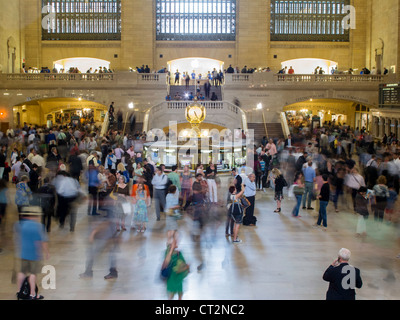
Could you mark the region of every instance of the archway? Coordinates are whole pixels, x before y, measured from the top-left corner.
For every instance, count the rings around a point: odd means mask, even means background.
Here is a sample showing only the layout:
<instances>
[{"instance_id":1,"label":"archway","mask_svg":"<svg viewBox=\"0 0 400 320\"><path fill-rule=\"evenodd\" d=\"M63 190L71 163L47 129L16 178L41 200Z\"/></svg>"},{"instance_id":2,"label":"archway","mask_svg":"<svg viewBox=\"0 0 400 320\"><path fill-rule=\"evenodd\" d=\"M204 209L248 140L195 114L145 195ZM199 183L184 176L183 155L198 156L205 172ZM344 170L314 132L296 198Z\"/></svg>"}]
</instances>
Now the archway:
<instances>
[{"instance_id":1,"label":"archway","mask_svg":"<svg viewBox=\"0 0 400 320\"><path fill-rule=\"evenodd\" d=\"M108 108L100 103L81 99L69 98L52 98L48 99L36 100L29 101L13 106L14 122L15 127L21 126L25 123L33 125L50 127L54 125L73 125L89 123L93 123L97 125L101 125Z\"/></svg>"},{"instance_id":2,"label":"archway","mask_svg":"<svg viewBox=\"0 0 400 320\"><path fill-rule=\"evenodd\" d=\"M306 101L295 103L284 107L283 110L285 112L288 125L291 131L295 131L299 128L305 128L308 130L316 126L333 125L341 125L353 128L360 128L364 127L369 131L371 121L370 106L352 101L336 99L311 99Z\"/></svg>"},{"instance_id":3,"label":"archway","mask_svg":"<svg viewBox=\"0 0 400 320\"><path fill-rule=\"evenodd\" d=\"M82 73L87 73L87 71L91 70L90 73L94 73L101 68L105 68L108 70L110 67L110 61L95 58L85 57L76 57L74 58L67 58L54 61L54 66L58 71L63 70L67 72L72 68L77 68Z\"/></svg>"},{"instance_id":4,"label":"archway","mask_svg":"<svg viewBox=\"0 0 400 320\"><path fill-rule=\"evenodd\" d=\"M201 79L206 79L208 72L212 72L215 68L218 71L223 71L224 67L224 62L219 60L206 58L195 57L191 57L187 58L184 58L172 60L168 62L168 69L171 74L171 79L178 69L182 77L183 73L186 72L190 75L194 72L196 75L196 79L200 79L199 78L201 74Z\"/></svg>"},{"instance_id":5,"label":"archway","mask_svg":"<svg viewBox=\"0 0 400 320\"><path fill-rule=\"evenodd\" d=\"M338 63L330 60L313 58L302 58L300 59L295 59L289 60L282 62L282 68L286 68L286 66L288 71L291 66L296 74L313 74L317 67L321 68L325 74L331 74L334 69L338 66Z\"/></svg>"}]
</instances>

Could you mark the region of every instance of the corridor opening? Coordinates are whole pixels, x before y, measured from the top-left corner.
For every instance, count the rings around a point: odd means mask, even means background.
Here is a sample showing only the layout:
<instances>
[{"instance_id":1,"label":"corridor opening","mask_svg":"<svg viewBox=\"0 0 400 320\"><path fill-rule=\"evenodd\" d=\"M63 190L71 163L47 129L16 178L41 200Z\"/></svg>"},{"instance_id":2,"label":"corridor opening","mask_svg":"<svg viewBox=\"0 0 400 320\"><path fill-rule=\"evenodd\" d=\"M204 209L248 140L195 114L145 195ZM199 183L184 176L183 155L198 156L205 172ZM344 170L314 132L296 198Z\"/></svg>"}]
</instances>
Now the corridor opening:
<instances>
[{"instance_id":1,"label":"corridor opening","mask_svg":"<svg viewBox=\"0 0 400 320\"><path fill-rule=\"evenodd\" d=\"M90 124L101 125L107 112L108 108L105 106L96 102L86 100L79 98L51 98L49 99L35 100L24 102L13 107L13 119L15 127L22 127L26 123L30 125L45 126L49 128L55 125L60 126L72 126Z\"/></svg>"},{"instance_id":2,"label":"corridor opening","mask_svg":"<svg viewBox=\"0 0 400 320\"><path fill-rule=\"evenodd\" d=\"M286 116L286 118L290 131L295 133L301 130L310 131L319 127L327 126L329 127L342 126L346 126L354 129L358 128L360 129L364 128L369 131L371 123L370 107L353 101L334 99L311 99L306 101L300 102L286 106L283 110Z\"/></svg>"},{"instance_id":3,"label":"corridor opening","mask_svg":"<svg viewBox=\"0 0 400 320\"><path fill-rule=\"evenodd\" d=\"M295 74L313 74L317 71L318 73L323 72L323 74L331 74L337 67L339 63L332 61L324 59L306 58L302 58L300 59L296 59L284 61L281 64L283 69L284 69L288 72L291 66Z\"/></svg>"},{"instance_id":4,"label":"corridor opening","mask_svg":"<svg viewBox=\"0 0 400 320\"><path fill-rule=\"evenodd\" d=\"M214 69L219 72L224 70L224 62L219 60L206 58L194 57L189 58L184 58L172 60L168 62L168 70L171 76L171 84L175 84L175 76L178 71L180 80L178 84L184 84L183 78L184 74L188 74L192 80L192 73L196 81L203 81L207 80L207 76L212 73Z\"/></svg>"},{"instance_id":5,"label":"corridor opening","mask_svg":"<svg viewBox=\"0 0 400 320\"><path fill-rule=\"evenodd\" d=\"M54 68L59 72L64 72L66 73L74 69L78 69L82 73L93 73L97 73L101 71L108 70L110 69L110 62L105 60L95 58L85 57L76 57L74 58L67 58L54 61Z\"/></svg>"}]
</instances>

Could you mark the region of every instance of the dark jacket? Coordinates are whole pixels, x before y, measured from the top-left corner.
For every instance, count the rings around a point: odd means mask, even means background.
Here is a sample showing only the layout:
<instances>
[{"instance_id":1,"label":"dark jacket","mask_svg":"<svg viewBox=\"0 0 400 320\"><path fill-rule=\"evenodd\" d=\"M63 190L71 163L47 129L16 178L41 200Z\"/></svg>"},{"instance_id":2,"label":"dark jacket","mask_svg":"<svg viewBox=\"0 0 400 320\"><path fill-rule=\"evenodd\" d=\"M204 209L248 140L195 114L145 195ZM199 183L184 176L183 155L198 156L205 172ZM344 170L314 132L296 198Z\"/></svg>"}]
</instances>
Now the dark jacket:
<instances>
[{"instance_id":1,"label":"dark jacket","mask_svg":"<svg viewBox=\"0 0 400 320\"><path fill-rule=\"evenodd\" d=\"M323 275L323 280L329 282L329 287L326 296L326 300L355 300L356 296L355 288L359 289L362 287L362 281L359 269L351 266L347 263L342 263L336 267L330 265ZM354 289L350 288L343 288L342 280L346 284L350 284L350 281L344 278L348 278L352 275L350 271L342 270L347 266L349 266L355 270L355 287Z\"/></svg>"}]
</instances>

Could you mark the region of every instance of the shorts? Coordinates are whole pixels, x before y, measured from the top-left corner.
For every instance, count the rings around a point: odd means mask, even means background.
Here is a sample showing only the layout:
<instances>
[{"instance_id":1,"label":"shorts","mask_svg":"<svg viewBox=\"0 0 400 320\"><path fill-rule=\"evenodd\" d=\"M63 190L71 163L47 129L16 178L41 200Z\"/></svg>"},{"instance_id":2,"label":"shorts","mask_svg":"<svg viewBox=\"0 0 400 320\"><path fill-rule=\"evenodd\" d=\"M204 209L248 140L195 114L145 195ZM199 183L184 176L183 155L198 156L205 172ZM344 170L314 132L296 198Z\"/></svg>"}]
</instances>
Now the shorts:
<instances>
[{"instance_id":1,"label":"shorts","mask_svg":"<svg viewBox=\"0 0 400 320\"><path fill-rule=\"evenodd\" d=\"M41 272L41 263L40 261L30 260L21 259L21 272L25 274L30 274L35 275Z\"/></svg>"},{"instance_id":2,"label":"shorts","mask_svg":"<svg viewBox=\"0 0 400 320\"><path fill-rule=\"evenodd\" d=\"M231 216L234 221L236 224L240 224L243 223L243 214L241 213L239 214L232 214Z\"/></svg>"}]
</instances>

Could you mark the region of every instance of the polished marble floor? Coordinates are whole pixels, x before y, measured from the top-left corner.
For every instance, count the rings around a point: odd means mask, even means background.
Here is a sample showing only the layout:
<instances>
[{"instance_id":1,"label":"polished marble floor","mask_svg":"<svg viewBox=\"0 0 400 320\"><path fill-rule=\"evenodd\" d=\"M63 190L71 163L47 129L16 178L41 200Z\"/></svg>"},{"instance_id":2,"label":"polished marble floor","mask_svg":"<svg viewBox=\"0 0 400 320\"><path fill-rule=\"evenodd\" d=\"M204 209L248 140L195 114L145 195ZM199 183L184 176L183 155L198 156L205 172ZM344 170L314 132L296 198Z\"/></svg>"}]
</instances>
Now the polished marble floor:
<instances>
[{"instance_id":1,"label":"polished marble floor","mask_svg":"<svg viewBox=\"0 0 400 320\"><path fill-rule=\"evenodd\" d=\"M322 274L336 257L340 248L345 247L352 251L351 264L361 269L364 287L356 292L359 300L377 300L400 299L400 259L396 258L400 251L398 227L383 224L379 225L370 220L368 224L368 236L364 238L355 238L356 216L347 209L345 200L339 213L335 213L330 203L328 210L328 231L313 227L316 220L316 211L301 211L302 218L294 218L290 215L295 201L284 199L282 214L273 213L275 207L272 190L257 193L255 214L259 220L256 227L241 226L239 233L243 243L233 245L230 239L225 237L225 215L221 207L221 223L209 223L199 242L194 242L191 236L192 221L187 217L179 222L179 247L192 270L185 282L183 299L196 300L324 300L328 284L322 280ZM165 283L159 279L159 271L166 242L165 219L156 221L153 207L149 213L149 224L145 234L131 230L121 232L117 259L119 278L105 281L104 277L108 272L109 264L107 251L95 261L93 279L81 279L78 275L84 271L90 225L104 218L88 216L86 212L86 202L81 202L78 207L78 219L75 232L70 232L69 228L59 229L55 221L49 235L50 257L44 264L54 266L56 273L56 289L42 289L41 284L42 275L38 276L40 292L49 300L118 300L122 299L145 300L160 300L167 299ZM12 225L16 218L16 208L10 204L4 232L3 251L0 255L0 300L15 299L16 285L11 282L14 257ZM204 268L197 270L202 261ZM225 188L218 193L225 195Z\"/></svg>"}]
</instances>

